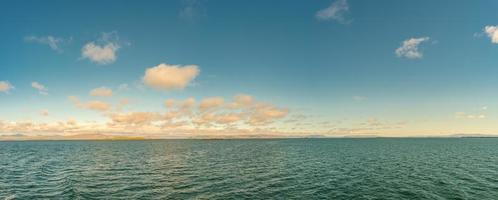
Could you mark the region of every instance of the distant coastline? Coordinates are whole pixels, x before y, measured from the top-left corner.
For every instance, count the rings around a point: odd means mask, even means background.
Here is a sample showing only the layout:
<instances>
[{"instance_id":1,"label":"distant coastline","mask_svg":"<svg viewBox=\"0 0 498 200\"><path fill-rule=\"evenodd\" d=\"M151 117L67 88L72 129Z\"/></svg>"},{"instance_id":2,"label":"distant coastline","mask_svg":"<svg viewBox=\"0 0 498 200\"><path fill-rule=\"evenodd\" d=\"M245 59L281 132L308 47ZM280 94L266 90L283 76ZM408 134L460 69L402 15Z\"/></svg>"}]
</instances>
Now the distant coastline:
<instances>
[{"instance_id":1,"label":"distant coastline","mask_svg":"<svg viewBox=\"0 0 498 200\"><path fill-rule=\"evenodd\" d=\"M287 137L272 135L241 135L226 137L213 137L209 136L187 137L168 137L170 138L135 136L112 135L96 134L90 134L70 135L66 136L60 135L41 135L31 136L19 134L14 135L0 135L0 141L130 141L153 140L260 140L283 139L416 139L431 138L435 139L442 138L440 139L449 138L498 138L498 135L486 134L458 134L435 136L391 136L369 135L360 135L338 136L310 135L306 136L287 136Z\"/></svg>"}]
</instances>

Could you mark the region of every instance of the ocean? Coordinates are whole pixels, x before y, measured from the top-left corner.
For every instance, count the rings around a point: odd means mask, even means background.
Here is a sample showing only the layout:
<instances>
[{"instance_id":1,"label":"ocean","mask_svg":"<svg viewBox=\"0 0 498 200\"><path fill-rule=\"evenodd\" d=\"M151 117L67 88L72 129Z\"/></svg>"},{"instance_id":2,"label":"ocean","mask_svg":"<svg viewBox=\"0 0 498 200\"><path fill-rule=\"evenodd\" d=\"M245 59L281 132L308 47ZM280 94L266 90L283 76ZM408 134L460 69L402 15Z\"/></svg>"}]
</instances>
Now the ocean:
<instances>
[{"instance_id":1,"label":"ocean","mask_svg":"<svg viewBox=\"0 0 498 200\"><path fill-rule=\"evenodd\" d=\"M377 138L363 139L265 139L243 140L156 140L134 141L48 141L0 142L0 199L277 199L481 199L498 199L498 138Z\"/></svg>"}]
</instances>

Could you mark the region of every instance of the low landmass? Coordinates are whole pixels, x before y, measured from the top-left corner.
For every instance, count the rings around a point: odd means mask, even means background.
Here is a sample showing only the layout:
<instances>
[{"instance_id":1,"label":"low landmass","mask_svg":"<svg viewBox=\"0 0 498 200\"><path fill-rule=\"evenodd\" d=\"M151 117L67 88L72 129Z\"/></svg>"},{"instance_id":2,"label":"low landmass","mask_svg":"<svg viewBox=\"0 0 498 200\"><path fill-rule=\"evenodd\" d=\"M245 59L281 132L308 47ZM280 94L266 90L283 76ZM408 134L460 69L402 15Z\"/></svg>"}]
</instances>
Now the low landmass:
<instances>
[{"instance_id":1,"label":"low landmass","mask_svg":"<svg viewBox=\"0 0 498 200\"><path fill-rule=\"evenodd\" d=\"M0 135L0 141L23 141L46 140L62 140L60 141L69 140L145 140L168 139L193 139L216 140L245 139L282 139L301 138L305 139L336 138L493 138L498 137L498 135L490 134L458 134L444 135L422 136L413 136L399 137L376 135L369 134L361 135L326 135L314 134L298 136L294 135L283 136L281 135L261 134L233 135L229 136L225 135L221 136L205 136L177 137L153 137L122 135L91 134L60 135L38 135L16 134L8 134L4 135Z\"/></svg>"}]
</instances>

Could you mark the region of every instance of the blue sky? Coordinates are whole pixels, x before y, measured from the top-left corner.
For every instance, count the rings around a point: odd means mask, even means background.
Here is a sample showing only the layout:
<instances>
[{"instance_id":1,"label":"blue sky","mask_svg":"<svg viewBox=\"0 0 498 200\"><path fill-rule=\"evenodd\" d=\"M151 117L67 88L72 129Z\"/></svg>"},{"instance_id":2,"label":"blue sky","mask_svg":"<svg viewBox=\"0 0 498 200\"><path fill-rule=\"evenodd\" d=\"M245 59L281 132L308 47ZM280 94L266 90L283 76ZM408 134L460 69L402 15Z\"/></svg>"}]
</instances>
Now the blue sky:
<instances>
[{"instance_id":1,"label":"blue sky","mask_svg":"<svg viewBox=\"0 0 498 200\"><path fill-rule=\"evenodd\" d=\"M49 123L64 122L68 120L93 121L102 125L115 122L111 116L126 115L135 112L168 113L162 102L168 99L183 100L192 97L199 103L208 97L222 97L227 103L236 95L247 94L281 113L256 126L242 121L215 127L219 129L229 129L288 135L318 134L331 135L366 134L389 135L419 135L469 133L495 134L498 128L494 123L498 97L496 93L498 44L492 41L493 29L484 29L498 25L498 14L494 10L498 3L493 1L367 1L343 0L329 1L212 1L188 0L184 1L4 1L0 9L0 81L7 82L15 88L0 93L0 118L4 124L3 133L24 132L31 134L47 134L55 130L37 127L43 131L19 128L20 122ZM195 65L200 73L180 89L159 89L143 81L145 70L159 66L162 62L168 67ZM119 48L112 50L115 58L106 60L105 55L91 59L83 54L85 46L91 43L103 48L109 43ZM104 112L87 109L67 98L74 95L81 102L99 101L112 105L112 109ZM186 132L205 131L211 128L189 125L180 129L168 130L160 128L153 132ZM112 89L112 97L89 96L89 91L101 87ZM47 95L40 94L32 85L35 81L48 88ZM116 109L118 101L128 99L130 104L121 110ZM405 46L405 51L397 55L396 50L403 47L403 41L419 41ZM56 48L49 46L48 37L56 39ZM165 122L150 119L144 126ZM218 114L226 114L227 110L216 110ZM48 115L40 115L40 110L48 111ZM181 116L193 120L197 116ZM148 128L139 127L140 134ZM301 121L294 124L286 121Z\"/></svg>"}]
</instances>

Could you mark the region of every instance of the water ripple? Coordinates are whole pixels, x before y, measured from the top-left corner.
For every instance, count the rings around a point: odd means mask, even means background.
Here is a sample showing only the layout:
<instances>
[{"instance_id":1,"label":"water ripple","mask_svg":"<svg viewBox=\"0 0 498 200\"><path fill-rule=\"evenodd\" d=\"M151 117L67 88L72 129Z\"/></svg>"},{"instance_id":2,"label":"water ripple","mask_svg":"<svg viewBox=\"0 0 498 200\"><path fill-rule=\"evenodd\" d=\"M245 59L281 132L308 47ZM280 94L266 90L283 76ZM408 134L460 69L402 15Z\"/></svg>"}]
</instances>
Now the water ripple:
<instances>
[{"instance_id":1,"label":"water ripple","mask_svg":"<svg viewBox=\"0 0 498 200\"><path fill-rule=\"evenodd\" d=\"M0 199L496 199L498 191L498 139L284 139L280 140L182 140L105 142L101 141L30 142L0 142Z\"/></svg>"}]
</instances>

